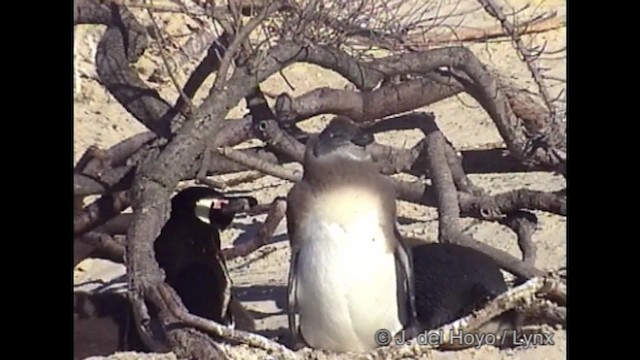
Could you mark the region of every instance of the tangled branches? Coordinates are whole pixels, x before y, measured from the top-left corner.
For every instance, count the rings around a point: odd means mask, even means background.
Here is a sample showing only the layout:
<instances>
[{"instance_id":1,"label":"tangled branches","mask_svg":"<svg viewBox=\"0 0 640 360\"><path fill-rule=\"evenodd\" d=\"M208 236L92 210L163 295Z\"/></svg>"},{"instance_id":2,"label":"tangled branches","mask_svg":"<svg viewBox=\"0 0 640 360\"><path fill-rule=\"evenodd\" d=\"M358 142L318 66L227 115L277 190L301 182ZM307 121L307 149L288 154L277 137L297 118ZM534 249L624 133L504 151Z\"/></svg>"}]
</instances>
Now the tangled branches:
<instances>
[{"instance_id":1,"label":"tangled branches","mask_svg":"<svg viewBox=\"0 0 640 360\"><path fill-rule=\"evenodd\" d=\"M365 41L383 48L393 42L397 49L416 29L425 32L426 14L434 5L431 1L418 8L403 8L394 0L346 2L298 1L231 1L225 6L202 5L194 1L178 1L185 11L207 17L223 29L184 86L178 89L179 97L173 105L149 87L132 67L149 45L147 31L122 2L100 2L96 0L75 0L74 24L104 24L108 26L98 45L96 64L101 83L127 111L150 130L105 150L91 148L74 169L74 194L77 206L74 218L74 236L96 245L105 244L126 264L130 298L141 334L150 350L161 351L168 344L174 352L197 358L221 357L218 345L203 332L262 348L287 359L298 356L284 347L254 334L237 332L189 314L171 288L155 260L152 245L170 213L169 198L180 181L251 169L294 181L301 175L281 167L284 163L301 161L307 135L295 123L318 114L342 114L365 124L372 133L411 127L422 131L425 138L411 149L397 148L374 143L367 148L383 173L390 175L404 172L431 178L431 185L394 179L399 199L439 208L439 241L454 242L475 248L494 258L504 269L523 279L534 279L537 292L547 273L535 267L535 250L531 238L536 220L531 211L543 211L566 216L566 200L563 195L523 189L492 195L471 182L466 173L473 171L439 130L433 114L417 113L390 119L379 119L425 106L463 92L472 96L491 117L511 156L507 160L490 152L463 153L465 159L486 156L493 168L543 170L565 173L565 129L557 125L547 94L542 103L517 90L464 46L402 51L383 57L367 57L355 47ZM261 82L287 66L299 62L312 63L339 73L359 90L318 89L297 97L280 93L272 111L260 89ZM461 231L458 221L461 216L504 223L517 234L522 260L486 244ZM275 200L264 228L249 247L227 250L227 257L242 256L266 243L283 216L283 202ZM217 76L206 98L195 106L194 94L213 72ZM250 113L240 119L224 121L230 110L245 99ZM162 330L152 328L147 303L157 308ZM232 146L257 138L266 145L237 151ZM124 245L99 235L115 233L128 236ZM102 194L95 203L81 207L84 196ZM494 11L510 36L516 33L498 12ZM125 218L117 217L130 204L134 214ZM187 323L191 328L169 326L178 322Z\"/></svg>"}]
</instances>

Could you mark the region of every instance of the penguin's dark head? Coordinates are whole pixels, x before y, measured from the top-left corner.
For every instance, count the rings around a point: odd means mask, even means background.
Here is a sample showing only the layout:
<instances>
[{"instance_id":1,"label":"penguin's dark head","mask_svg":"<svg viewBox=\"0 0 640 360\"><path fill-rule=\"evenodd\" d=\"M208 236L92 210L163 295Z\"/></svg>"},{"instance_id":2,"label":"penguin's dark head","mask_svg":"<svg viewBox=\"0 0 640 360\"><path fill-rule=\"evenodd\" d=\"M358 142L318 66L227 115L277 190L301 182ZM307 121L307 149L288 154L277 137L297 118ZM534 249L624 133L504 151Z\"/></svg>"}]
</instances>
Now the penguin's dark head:
<instances>
[{"instance_id":1,"label":"penguin's dark head","mask_svg":"<svg viewBox=\"0 0 640 360\"><path fill-rule=\"evenodd\" d=\"M364 131L348 118L341 116L336 116L318 136L318 140L314 146L313 151L315 157L322 157L328 155L336 155L349 158L356 160L367 160L371 157L365 152L365 147L374 141L373 135Z\"/></svg>"},{"instance_id":2,"label":"penguin's dark head","mask_svg":"<svg viewBox=\"0 0 640 360\"><path fill-rule=\"evenodd\" d=\"M175 195L172 200L172 217L176 216L183 217L194 217L205 224L213 226L221 230L227 228L231 223L236 213L256 205L257 199L250 197L226 197L221 193L211 188L207 187L194 186L182 190Z\"/></svg>"}]
</instances>

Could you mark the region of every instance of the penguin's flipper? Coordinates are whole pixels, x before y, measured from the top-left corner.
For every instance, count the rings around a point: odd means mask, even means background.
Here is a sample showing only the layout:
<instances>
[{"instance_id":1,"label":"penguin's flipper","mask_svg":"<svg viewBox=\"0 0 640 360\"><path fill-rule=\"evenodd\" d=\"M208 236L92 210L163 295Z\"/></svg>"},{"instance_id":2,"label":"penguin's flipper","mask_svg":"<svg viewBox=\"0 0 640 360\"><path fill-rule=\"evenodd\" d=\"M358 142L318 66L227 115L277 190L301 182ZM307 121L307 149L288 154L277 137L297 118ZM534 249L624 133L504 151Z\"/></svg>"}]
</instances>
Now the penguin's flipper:
<instances>
[{"instance_id":1,"label":"penguin's flipper","mask_svg":"<svg viewBox=\"0 0 640 360\"><path fill-rule=\"evenodd\" d=\"M394 232L399 244L396 248L395 253L396 262L399 276L404 284L404 289L399 289L400 291L404 290L406 292L407 318L407 323L405 327L406 337L408 338L412 338L417 334L418 330L417 311L415 301L415 285L413 273L413 259L410 247L399 232L396 224L394 227Z\"/></svg>"},{"instance_id":2,"label":"penguin's flipper","mask_svg":"<svg viewBox=\"0 0 640 360\"><path fill-rule=\"evenodd\" d=\"M287 304L288 324L292 342L292 346L295 346L298 342L300 338L300 333L296 317L297 312L298 312L296 295L297 281L297 270L298 252L292 250L288 279L288 295Z\"/></svg>"}]
</instances>

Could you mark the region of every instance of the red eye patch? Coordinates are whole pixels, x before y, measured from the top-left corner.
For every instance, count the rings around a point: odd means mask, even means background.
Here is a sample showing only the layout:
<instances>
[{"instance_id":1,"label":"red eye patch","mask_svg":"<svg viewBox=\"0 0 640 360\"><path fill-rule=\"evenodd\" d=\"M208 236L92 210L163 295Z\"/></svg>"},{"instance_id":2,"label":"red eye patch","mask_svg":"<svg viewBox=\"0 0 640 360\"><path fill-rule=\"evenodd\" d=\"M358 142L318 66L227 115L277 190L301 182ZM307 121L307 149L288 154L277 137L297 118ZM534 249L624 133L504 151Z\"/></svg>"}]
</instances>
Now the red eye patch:
<instances>
[{"instance_id":1,"label":"red eye patch","mask_svg":"<svg viewBox=\"0 0 640 360\"><path fill-rule=\"evenodd\" d=\"M222 209L224 206L229 204L229 201L225 199L214 199L211 205L211 209Z\"/></svg>"}]
</instances>

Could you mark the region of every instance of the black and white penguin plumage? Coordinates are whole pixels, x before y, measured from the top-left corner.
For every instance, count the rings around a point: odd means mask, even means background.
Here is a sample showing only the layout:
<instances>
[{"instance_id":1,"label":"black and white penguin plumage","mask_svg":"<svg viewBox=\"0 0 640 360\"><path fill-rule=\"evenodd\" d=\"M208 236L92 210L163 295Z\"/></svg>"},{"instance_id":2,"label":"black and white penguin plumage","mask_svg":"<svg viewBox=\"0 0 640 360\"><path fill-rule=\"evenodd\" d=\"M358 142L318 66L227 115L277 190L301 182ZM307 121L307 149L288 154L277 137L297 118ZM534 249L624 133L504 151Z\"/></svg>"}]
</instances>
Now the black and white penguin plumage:
<instances>
[{"instance_id":1,"label":"black and white penguin plumage","mask_svg":"<svg viewBox=\"0 0 640 360\"><path fill-rule=\"evenodd\" d=\"M171 215L154 244L156 258L160 266L165 272L166 277L165 281L174 288L186 307L192 314L234 327L236 322L231 309L231 302L235 301L231 293L231 281L225 261L221 254L220 233L230 225L235 215L234 201L241 198L228 198L219 192L208 187L194 186L179 191L171 200ZM258 203L254 198L244 197L249 201L251 207ZM240 327L251 328L252 324L245 324Z\"/></svg>"},{"instance_id":2,"label":"black and white penguin plumage","mask_svg":"<svg viewBox=\"0 0 640 360\"><path fill-rule=\"evenodd\" d=\"M165 272L166 282L174 288L190 313L230 326L249 331L254 330L254 322L246 310L231 294L231 284L226 265L220 250L220 232L230 225L239 207L239 201L247 201L251 207L258 202L252 197L227 197L212 189L204 187L189 187L177 193L171 200L171 215L154 244L154 249L158 263ZM83 359L90 356L104 356L117 351L147 351L134 326L133 316L129 302L123 294L101 292L99 293L74 293L74 359Z\"/></svg>"}]
</instances>

